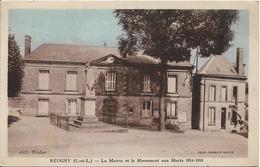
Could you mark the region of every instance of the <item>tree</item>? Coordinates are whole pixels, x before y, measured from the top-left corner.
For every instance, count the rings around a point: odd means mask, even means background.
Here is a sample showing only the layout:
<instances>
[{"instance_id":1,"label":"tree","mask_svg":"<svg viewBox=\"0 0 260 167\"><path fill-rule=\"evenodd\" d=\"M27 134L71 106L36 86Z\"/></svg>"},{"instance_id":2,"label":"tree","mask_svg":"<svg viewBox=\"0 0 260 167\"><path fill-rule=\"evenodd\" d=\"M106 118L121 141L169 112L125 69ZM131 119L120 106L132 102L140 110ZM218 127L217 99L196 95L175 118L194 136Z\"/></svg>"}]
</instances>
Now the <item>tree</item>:
<instances>
[{"instance_id":1,"label":"tree","mask_svg":"<svg viewBox=\"0 0 260 167\"><path fill-rule=\"evenodd\" d=\"M190 59L192 50L196 49L197 56L208 57L214 54L221 54L227 50L231 46L231 42L233 39L234 33L230 26L233 24L239 19L237 10L144 10L133 9L129 10L114 10L115 15L119 20L119 25L121 25L125 33L119 42L119 47L121 50L124 45L133 47L133 50L127 49L131 51L127 54L132 54L132 51L142 50L144 54L160 59L161 75L160 96L160 130L165 130L164 121L164 99L166 91L166 67L168 61L184 61ZM127 41L131 45L126 45Z\"/></svg>"},{"instance_id":2,"label":"tree","mask_svg":"<svg viewBox=\"0 0 260 167\"><path fill-rule=\"evenodd\" d=\"M23 68L23 63L21 57L19 48L16 41L15 42L15 37L13 34L9 34L8 39L8 97L17 97L20 92L22 85L22 80L24 75Z\"/></svg>"}]
</instances>

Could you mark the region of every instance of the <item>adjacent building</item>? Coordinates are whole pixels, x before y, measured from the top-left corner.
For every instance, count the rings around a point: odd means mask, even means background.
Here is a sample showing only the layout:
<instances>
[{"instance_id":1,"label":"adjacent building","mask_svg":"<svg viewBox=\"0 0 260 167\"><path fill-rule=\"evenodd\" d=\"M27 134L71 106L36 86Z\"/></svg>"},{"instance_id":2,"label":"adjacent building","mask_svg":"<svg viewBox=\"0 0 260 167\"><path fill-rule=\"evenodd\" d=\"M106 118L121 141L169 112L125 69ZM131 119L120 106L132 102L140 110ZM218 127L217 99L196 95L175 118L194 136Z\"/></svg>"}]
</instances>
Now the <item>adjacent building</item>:
<instances>
[{"instance_id":1,"label":"adjacent building","mask_svg":"<svg viewBox=\"0 0 260 167\"><path fill-rule=\"evenodd\" d=\"M205 131L210 130L222 130L232 131L234 130L239 131L241 122L245 120L246 96L246 82L247 78L244 72L243 56L243 52L242 48L237 48L237 60L235 65L231 63L222 55L217 55L212 57L199 69L198 74L194 76L193 83L193 120L192 122L193 128Z\"/></svg>"}]
</instances>

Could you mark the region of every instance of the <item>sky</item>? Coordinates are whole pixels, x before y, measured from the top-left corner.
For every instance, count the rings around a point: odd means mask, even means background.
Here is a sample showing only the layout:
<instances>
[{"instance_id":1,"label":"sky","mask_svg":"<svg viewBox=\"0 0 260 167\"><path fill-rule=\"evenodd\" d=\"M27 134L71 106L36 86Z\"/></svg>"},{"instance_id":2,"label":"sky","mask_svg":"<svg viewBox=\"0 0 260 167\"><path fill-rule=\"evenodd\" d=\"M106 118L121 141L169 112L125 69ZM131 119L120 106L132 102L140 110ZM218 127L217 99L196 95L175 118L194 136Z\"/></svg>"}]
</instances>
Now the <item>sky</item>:
<instances>
[{"instance_id":1,"label":"sky","mask_svg":"<svg viewBox=\"0 0 260 167\"><path fill-rule=\"evenodd\" d=\"M119 35L123 33L121 27L117 24L118 20L114 15L112 10L108 9L100 9L60 10L50 10L28 9L14 9L9 11L9 31L14 34L22 55L24 54L24 35L30 35L32 38L32 50L44 43L63 43L95 45L101 46L105 43L109 46L117 47L118 39ZM235 32L235 37L233 41L233 46L226 52L223 54L234 64L236 60L236 48L240 47L244 49L244 62L246 65L246 72L248 67L249 41L249 16L247 10L240 10L240 19L237 24L232 27ZM202 64L208 59L200 59L198 64ZM190 61L193 62L193 56Z\"/></svg>"}]
</instances>

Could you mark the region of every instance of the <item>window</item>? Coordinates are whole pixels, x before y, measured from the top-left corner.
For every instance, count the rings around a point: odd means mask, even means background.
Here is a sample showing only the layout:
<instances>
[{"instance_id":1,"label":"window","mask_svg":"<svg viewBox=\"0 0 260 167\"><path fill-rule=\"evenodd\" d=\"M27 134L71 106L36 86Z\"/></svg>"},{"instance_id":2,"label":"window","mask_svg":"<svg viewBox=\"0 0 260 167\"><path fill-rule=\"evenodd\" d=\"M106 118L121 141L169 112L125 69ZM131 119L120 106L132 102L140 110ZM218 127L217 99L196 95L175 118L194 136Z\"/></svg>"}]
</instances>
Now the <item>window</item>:
<instances>
[{"instance_id":1,"label":"window","mask_svg":"<svg viewBox=\"0 0 260 167\"><path fill-rule=\"evenodd\" d=\"M75 71L69 71L67 72L66 81L66 90L71 90L76 91L77 87L77 72Z\"/></svg>"},{"instance_id":2,"label":"window","mask_svg":"<svg viewBox=\"0 0 260 167\"><path fill-rule=\"evenodd\" d=\"M175 75L168 75L167 82L167 92L170 93L176 93L177 91L177 76Z\"/></svg>"},{"instance_id":3,"label":"window","mask_svg":"<svg viewBox=\"0 0 260 167\"><path fill-rule=\"evenodd\" d=\"M212 85L210 87L210 93L209 91L210 95L209 99L210 98L209 100L211 101L215 101L216 99L216 86Z\"/></svg>"},{"instance_id":4,"label":"window","mask_svg":"<svg viewBox=\"0 0 260 167\"><path fill-rule=\"evenodd\" d=\"M39 89L44 90L49 90L49 70L40 70L39 73Z\"/></svg>"},{"instance_id":5,"label":"window","mask_svg":"<svg viewBox=\"0 0 260 167\"><path fill-rule=\"evenodd\" d=\"M67 114L76 115L77 111L77 106L76 108L77 102L77 100L75 99L67 99L66 108L66 112Z\"/></svg>"},{"instance_id":6,"label":"window","mask_svg":"<svg viewBox=\"0 0 260 167\"><path fill-rule=\"evenodd\" d=\"M208 111L208 122L212 124L216 124L215 123L216 112L214 107L210 107Z\"/></svg>"},{"instance_id":7,"label":"window","mask_svg":"<svg viewBox=\"0 0 260 167\"><path fill-rule=\"evenodd\" d=\"M232 100L233 101L237 101L238 87L234 86L236 87L233 87Z\"/></svg>"},{"instance_id":8,"label":"window","mask_svg":"<svg viewBox=\"0 0 260 167\"><path fill-rule=\"evenodd\" d=\"M168 118L172 118L177 116L176 109L176 102L175 102L169 101L171 102L167 102L167 108L166 117Z\"/></svg>"},{"instance_id":9,"label":"window","mask_svg":"<svg viewBox=\"0 0 260 167\"><path fill-rule=\"evenodd\" d=\"M227 88L228 87L225 86L221 87L221 101L227 101Z\"/></svg>"},{"instance_id":10,"label":"window","mask_svg":"<svg viewBox=\"0 0 260 167\"><path fill-rule=\"evenodd\" d=\"M115 91L116 87L116 73L106 73L105 80L105 90L108 91Z\"/></svg>"},{"instance_id":11,"label":"window","mask_svg":"<svg viewBox=\"0 0 260 167\"><path fill-rule=\"evenodd\" d=\"M145 100L144 102L143 100L142 107L141 116L152 116L152 111L151 113L152 109L152 102L151 101Z\"/></svg>"},{"instance_id":12,"label":"window","mask_svg":"<svg viewBox=\"0 0 260 167\"><path fill-rule=\"evenodd\" d=\"M150 75L144 75L143 80L143 91L146 92L150 92L151 91L150 88Z\"/></svg>"}]
</instances>

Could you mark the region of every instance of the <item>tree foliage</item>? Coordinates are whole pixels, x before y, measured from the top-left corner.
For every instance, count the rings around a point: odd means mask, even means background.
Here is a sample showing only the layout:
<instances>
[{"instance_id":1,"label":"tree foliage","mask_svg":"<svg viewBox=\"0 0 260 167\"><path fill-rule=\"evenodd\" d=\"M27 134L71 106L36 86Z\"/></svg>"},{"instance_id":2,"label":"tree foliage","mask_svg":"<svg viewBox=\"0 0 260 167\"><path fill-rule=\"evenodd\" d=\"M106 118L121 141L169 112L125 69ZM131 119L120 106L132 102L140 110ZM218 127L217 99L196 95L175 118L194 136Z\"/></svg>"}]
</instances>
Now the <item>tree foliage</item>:
<instances>
[{"instance_id":1,"label":"tree foliage","mask_svg":"<svg viewBox=\"0 0 260 167\"><path fill-rule=\"evenodd\" d=\"M125 34L119 39L119 50L123 50L124 46L133 48L131 51L129 48L124 50L126 51L130 50L129 54L137 50L143 50L145 55L147 54L153 57L158 58L163 61L178 61L189 60L192 49L198 49L198 54L202 56L207 57L213 54L221 54L227 50L231 45L234 35L234 33L231 27L239 18L237 10L144 10L135 9L131 10L115 10L114 13L119 20L119 24L122 25Z\"/></svg>"},{"instance_id":2,"label":"tree foliage","mask_svg":"<svg viewBox=\"0 0 260 167\"><path fill-rule=\"evenodd\" d=\"M119 25L121 25L125 33L119 39L119 52L124 56L133 54L133 52L140 50L145 54L160 59L161 63L160 88L160 123L159 130L165 130L164 120L165 116L164 109L164 99L166 91L166 68L167 61L184 61L190 59L192 50L196 49L198 55L205 57L207 57L213 54L221 54L227 50L230 46L234 36L234 32L231 28L232 24L236 23L239 18L237 10L156 10L158 9L148 10L133 9L127 10L114 10L115 15L119 20Z\"/></svg>"},{"instance_id":3,"label":"tree foliage","mask_svg":"<svg viewBox=\"0 0 260 167\"><path fill-rule=\"evenodd\" d=\"M9 34L8 39L8 97L13 97L18 96L22 86L22 80L24 75L23 68L23 63L21 57L19 48L16 41L15 42L15 37L13 34Z\"/></svg>"}]
</instances>

